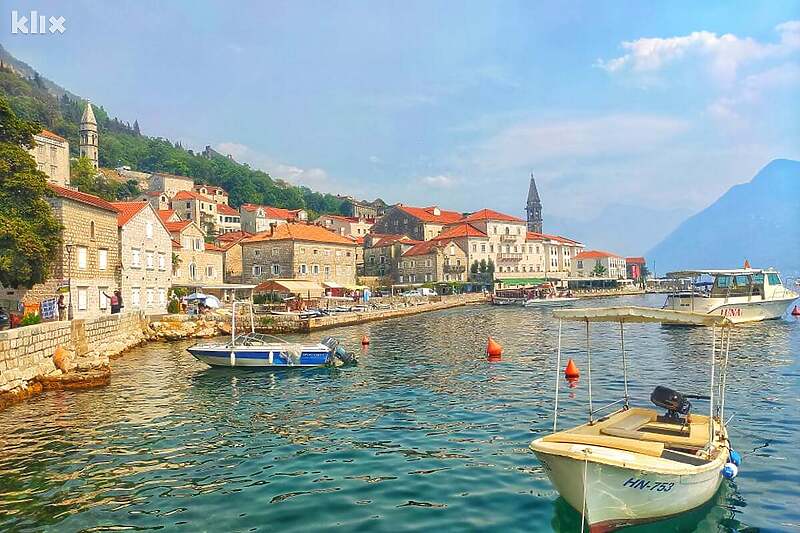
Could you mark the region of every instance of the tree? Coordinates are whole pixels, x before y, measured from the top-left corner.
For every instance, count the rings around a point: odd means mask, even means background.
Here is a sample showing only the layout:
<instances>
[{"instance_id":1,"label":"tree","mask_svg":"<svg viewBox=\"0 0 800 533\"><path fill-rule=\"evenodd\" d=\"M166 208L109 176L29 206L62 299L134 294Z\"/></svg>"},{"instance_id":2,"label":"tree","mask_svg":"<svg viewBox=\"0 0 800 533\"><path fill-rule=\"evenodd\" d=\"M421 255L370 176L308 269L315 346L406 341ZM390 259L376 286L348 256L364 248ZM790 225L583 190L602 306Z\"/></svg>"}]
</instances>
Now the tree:
<instances>
[{"instance_id":1,"label":"tree","mask_svg":"<svg viewBox=\"0 0 800 533\"><path fill-rule=\"evenodd\" d=\"M471 275L472 274L474 275L478 274L479 270L479 264L477 260L475 260L472 264L470 268Z\"/></svg>"},{"instance_id":2,"label":"tree","mask_svg":"<svg viewBox=\"0 0 800 533\"><path fill-rule=\"evenodd\" d=\"M599 277L603 276L606 272L606 268L598 261L596 263L592 273L594 276Z\"/></svg>"},{"instance_id":3,"label":"tree","mask_svg":"<svg viewBox=\"0 0 800 533\"><path fill-rule=\"evenodd\" d=\"M495 270L495 266L493 260L490 258L487 263L487 273L491 275L493 275Z\"/></svg>"},{"instance_id":4,"label":"tree","mask_svg":"<svg viewBox=\"0 0 800 533\"><path fill-rule=\"evenodd\" d=\"M37 169L35 159L26 151L34 147L33 135L42 129L39 124L21 119L14 113L5 97L0 95L0 285L11 288L29 288L46 280L49 275L52 261L57 255L61 241L61 227L46 199L51 194L46 184L46 175Z\"/></svg>"},{"instance_id":5,"label":"tree","mask_svg":"<svg viewBox=\"0 0 800 533\"><path fill-rule=\"evenodd\" d=\"M487 263L485 258L483 259L481 259L479 266L479 270L481 274L485 274L487 271Z\"/></svg>"}]
</instances>

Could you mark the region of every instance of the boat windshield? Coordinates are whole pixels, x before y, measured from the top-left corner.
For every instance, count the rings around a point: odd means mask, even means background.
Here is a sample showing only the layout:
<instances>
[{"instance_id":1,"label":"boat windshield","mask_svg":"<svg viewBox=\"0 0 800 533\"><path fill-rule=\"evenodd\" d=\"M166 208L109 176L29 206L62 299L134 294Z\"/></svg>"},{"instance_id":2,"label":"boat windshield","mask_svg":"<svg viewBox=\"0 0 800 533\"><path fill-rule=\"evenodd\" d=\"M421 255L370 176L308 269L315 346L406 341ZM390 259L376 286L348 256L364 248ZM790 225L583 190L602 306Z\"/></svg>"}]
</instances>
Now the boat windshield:
<instances>
[{"instance_id":1,"label":"boat windshield","mask_svg":"<svg viewBox=\"0 0 800 533\"><path fill-rule=\"evenodd\" d=\"M738 296L761 295L763 288L763 274L752 275L748 274L737 274L733 275L716 275L711 292L712 297L724 298L734 296Z\"/></svg>"}]
</instances>

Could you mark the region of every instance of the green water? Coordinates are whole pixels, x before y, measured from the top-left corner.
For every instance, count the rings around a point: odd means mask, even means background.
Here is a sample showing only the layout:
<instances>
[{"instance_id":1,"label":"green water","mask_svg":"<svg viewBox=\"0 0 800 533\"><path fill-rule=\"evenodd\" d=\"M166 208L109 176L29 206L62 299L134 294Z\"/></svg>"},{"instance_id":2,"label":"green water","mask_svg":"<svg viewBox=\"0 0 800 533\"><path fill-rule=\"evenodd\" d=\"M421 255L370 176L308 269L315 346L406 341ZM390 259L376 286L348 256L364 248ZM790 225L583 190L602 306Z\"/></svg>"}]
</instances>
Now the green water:
<instances>
[{"instance_id":1,"label":"green water","mask_svg":"<svg viewBox=\"0 0 800 533\"><path fill-rule=\"evenodd\" d=\"M0 531L95 531L116 530L215 531L316 531L333 529L367 531L580 531L580 516L559 499L527 444L551 426L556 327L547 310L477 306L334 330L334 334L354 348L363 332L373 340L358 367L275 373L210 369L185 352L186 343L154 344L133 350L115 362L111 386L91 391L52 392L0 412ZM700 531L797 531L800 526L800 454L798 450L800 321L785 320L740 327L734 338L727 404L734 447L746 455L739 478L725 486L710 504L680 518L625 530L633 532ZM631 364L631 392L641 405L648 405L649 392L659 383L689 393L705 392L709 330L630 325L625 338ZM593 327L593 389L596 401L616 399L621 389L617 328ZM565 425L585 419L586 379L575 389L562 388L560 421ZM565 325L564 349L584 368L581 328ZM506 348L502 363L488 364L482 355L489 334ZM588 302L592 305L661 303L659 296Z\"/></svg>"}]
</instances>

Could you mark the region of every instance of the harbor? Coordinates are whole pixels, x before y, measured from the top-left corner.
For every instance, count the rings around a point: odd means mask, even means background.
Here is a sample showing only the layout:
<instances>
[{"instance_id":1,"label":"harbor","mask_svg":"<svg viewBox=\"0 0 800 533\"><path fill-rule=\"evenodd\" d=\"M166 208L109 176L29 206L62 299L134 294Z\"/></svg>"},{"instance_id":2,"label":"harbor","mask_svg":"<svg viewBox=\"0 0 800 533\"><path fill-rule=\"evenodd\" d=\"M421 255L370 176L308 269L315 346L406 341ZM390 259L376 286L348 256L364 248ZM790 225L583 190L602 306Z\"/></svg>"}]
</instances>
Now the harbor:
<instances>
[{"instance_id":1,"label":"harbor","mask_svg":"<svg viewBox=\"0 0 800 533\"><path fill-rule=\"evenodd\" d=\"M0 436L3 497L0 507L0 529L80 530L92 527L202 529L211 515L220 529L250 528L279 520L285 532L340 527L369 531L395 530L398 523L411 522L424 529L529 531L538 529L571 532L580 531L580 515L557 495L528 444L552 430L552 395L558 326L551 309L481 306L461 307L335 329L340 342L357 350L363 334L372 339L354 367L276 372L211 369L185 352L195 341L153 342L131 349L115 361L110 385L87 391L53 391L0 411ZM800 328L788 318L748 325L737 330L731 352L726 413L734 414L730 436L744 456L741 473L702 508L636 531L674 530L707 531L758 528L781 532L800 520L792 492L800 479L789 466L799 461L794 429L800 421L796 407ZM631 398L638 405L648 405L653 383L690 393L705 390L710 338L706 328L680 328L649 324L626 330ZM593 393L598 403L621 395L620 368L617 354L619 333L597 329L593 336ZM567 353L584 373L574 389L564 386L558 425L566 427L585 421L587 392L585 357L579 348ZM639 305L661 306L661 294L582 301L583 306ZM505 347L498 363L487 363L484 353L487 334ZM585 330L580 325L564 327L564 346L581 347ZM287 339L319 341L319 334L287 335Z\"/></svg>"}]
</instances>

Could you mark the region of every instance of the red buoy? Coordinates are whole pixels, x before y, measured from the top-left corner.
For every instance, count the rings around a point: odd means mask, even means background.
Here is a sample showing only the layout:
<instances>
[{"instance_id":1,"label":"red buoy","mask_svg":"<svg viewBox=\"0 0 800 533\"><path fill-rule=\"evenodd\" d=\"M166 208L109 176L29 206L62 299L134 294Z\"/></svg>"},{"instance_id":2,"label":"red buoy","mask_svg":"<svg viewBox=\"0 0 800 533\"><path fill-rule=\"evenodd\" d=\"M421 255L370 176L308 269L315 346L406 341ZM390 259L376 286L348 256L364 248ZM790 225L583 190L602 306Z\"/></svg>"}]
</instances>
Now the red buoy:
<instances>
[{"instance_id":1,"label":"red buoy","mask_svg":"<svg viewBox=\"0 0 800 533\"><path fill-rule=\"evenodd\" d=\"M578 369L576 365L572 359L569 359L567 365L565 369L565 376L568 380L573 379L579 378L580 374Z\"/></svg>"},{"instance_id":2,"label":"red buoy","mask_svg":"<svg viewBox=\"0 0 800 533\"><path fill-rule=\"evenodd\" d=\"M502 346L490 337L489 337L487 345L486 352L489 360L499 360L502 355Z\"/></svg>"},{"instance_id":3,"label":"red buoy","mask_svg":"<svg viewBox=\"0 0 800 533\"><path fill-rule=\"evenodd\" d=\"M791 313L792 316L800 316L800 308L797 307L799 306L794 306L794 307Z\"/></svg>"},{"instance_id":4,"label":"red buoy","mask_svg":"<svg viewBox=\"0 0 800 533\"><path fill-rule=\"evenodd\" d=\"M370 344L370 340L368 335L364 334L361 338L361 345L364 346L368 345Z\"/></svg>"}]
</instances>

